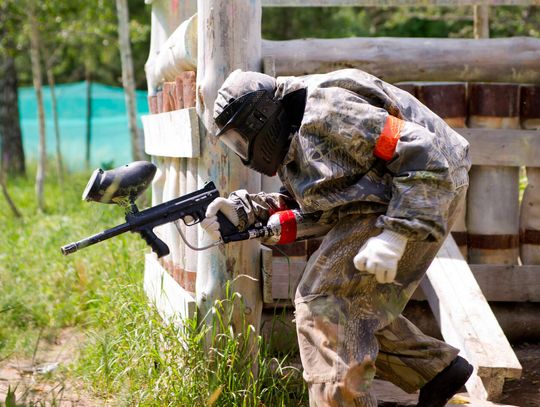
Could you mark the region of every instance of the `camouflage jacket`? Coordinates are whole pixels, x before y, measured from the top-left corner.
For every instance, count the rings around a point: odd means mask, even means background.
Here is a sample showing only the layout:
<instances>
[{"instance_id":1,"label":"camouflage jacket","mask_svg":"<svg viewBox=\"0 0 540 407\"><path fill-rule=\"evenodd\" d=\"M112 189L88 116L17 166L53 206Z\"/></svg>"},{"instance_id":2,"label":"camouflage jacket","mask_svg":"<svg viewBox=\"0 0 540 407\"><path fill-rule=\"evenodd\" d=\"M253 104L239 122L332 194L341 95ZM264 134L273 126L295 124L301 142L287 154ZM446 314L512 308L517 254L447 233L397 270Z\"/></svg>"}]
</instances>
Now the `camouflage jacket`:
<instances>
[{"instance_id":1,"label":"camouflage jacket","mask_svg":"<svg viewBox=\"0 0 540 407\"><path fill-rule=\"evenodd\" d=\"M300 77L277 77L276 97L281 97L300 88L307 88L305 112L298 132L293 136L289 150L278 173L283 184L304 212L321 211L341 216L353 213L381 213L376 226L398 232L414 240L440 241L446 232L449 206L458 188L467 186L470 163L468 156L468 142L410 94L356 68ZM243 191L238 191L232 195L245 209L244 223L263 221L274 211L284 208L287 204L282 195L273 193L250 195Z\"/></svg>"}]
</instances>

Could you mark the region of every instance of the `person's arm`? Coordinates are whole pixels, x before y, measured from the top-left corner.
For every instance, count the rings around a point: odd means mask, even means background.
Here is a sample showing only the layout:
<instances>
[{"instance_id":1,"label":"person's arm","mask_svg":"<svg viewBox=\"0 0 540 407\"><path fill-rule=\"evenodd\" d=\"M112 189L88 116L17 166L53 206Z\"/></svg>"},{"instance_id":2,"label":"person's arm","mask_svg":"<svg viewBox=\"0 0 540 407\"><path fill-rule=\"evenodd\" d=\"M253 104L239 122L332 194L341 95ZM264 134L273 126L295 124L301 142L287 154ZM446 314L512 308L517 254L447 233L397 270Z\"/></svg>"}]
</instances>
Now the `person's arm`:
<instances>
[{"instance_id":1,"label":"person's arm","mask_svg":"<svg viewBox=\"0 0 540 407\"><path fill-rule=\"evenodd\" d=\"M285 190L283 193L269 193L261 192L257 194L250 194L245 190L237 190L230 194L228 198L216 198L208 207L206 213L206 217L201 223L201 227L215 240L219 239L219 223L217 219L217 212L221 211L239 231L244 231L254 224L258 222L265 224L270 216L276 212L299 207L296 202Z\"/></svg>"}]
</instances>

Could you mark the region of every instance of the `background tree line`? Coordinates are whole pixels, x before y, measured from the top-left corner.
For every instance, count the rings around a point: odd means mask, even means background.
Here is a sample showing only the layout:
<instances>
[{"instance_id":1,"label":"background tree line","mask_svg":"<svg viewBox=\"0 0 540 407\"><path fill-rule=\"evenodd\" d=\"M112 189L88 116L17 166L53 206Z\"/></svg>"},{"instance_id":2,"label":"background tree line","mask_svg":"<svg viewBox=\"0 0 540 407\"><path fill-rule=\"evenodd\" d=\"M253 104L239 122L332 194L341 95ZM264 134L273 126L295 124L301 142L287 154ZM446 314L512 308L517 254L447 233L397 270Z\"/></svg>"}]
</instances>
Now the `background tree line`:
<instances>
[{"instance_id":1,"label":"background tree line","mask_svg":"<svg viewBox=\"0 0 540 407\"><path fill-rule=\"evenodd\" d=\"M122 86L122 62L119 50L118 16L115 2L104 0L0 0L0 146L1 158L0 184L5 192L5 175L24 175L26 170L17 105L17 87L34 85L38 99L42 81L54 89L54 84L87 80L117 86ZM413 37L473 37L473 11L471 6L453 7L428 7L370 8L353 7L333 8L264 8L263 13L263 38L278 40L313 37L388 36ZM490 36L495 37L520 36L540 36L540 6L498 6L490 9ZM129 32L132 50L135 86L140 89L146 89L144 66L148 55L150 36L150 6L140 1L129 1ZM57 170L61 178L61 155L57 150ZM44 177L44 167L38 166L37 179ZM40 150L42 161L46 161L45 152ZM127 0L117 0L117 5Z\"/></svg>"}]
</instances>

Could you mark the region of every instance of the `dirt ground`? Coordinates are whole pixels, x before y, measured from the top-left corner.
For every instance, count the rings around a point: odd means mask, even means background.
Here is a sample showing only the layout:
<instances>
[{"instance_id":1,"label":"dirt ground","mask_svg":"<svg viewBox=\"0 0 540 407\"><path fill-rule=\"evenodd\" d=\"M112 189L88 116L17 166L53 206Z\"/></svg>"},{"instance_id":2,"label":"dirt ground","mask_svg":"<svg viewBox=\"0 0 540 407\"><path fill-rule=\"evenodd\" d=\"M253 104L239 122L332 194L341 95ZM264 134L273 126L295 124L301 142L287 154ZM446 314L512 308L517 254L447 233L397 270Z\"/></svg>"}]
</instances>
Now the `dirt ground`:
<instances>
[{"instance_id":1,"label":"dirt ground","mask_svg":"<svg viewBox=\"0 0 540 407\"><path fill-rule=\"evenodd\" d=\"M514 349L519 360L522 365L523 371L522 376L520 380L506 382L503 391L503 396L500 402L521 407L540 407L540 343L535 344L523 344L515 346Z\"/></svg>"},{"instance_id":2,"label":"dirt ground","mask_svg":"<svg viewBox=\"0 0 540 407\"><path fill-rule=\"evenodd\" d=\"M94 398L79 385L68 380L65 375L65 368L76 359L79 352L79 347L82 342L83 334L73 329L62 330L52 343L43 341L38 348L33 360L8 359L0 362L0 406L4 405L9 387L16 388L17 400L21 406L28 405L51 405L89 407L109 405L106 401ZM523 367L522 379L505 383L503 396L499 403L521 407L540 407L540 343L528 343L515 346L515 352ZM411 406L415 404L414 398L409 396L406 401L384 402L379 405L387 407Z\"/></svg>"},{"instance_id":3,"label":"dirt ground","mask_svg":"<svg viewBox=\"0 0 540 407\"><path fill-rule=\"evenodd\" d=\"M64 329L52 340L42 340L37 347L34 358L28 359L10 358L0 362L0 407L5 406L8 389L14 390L18 407L38 405L51 406L49 405L65 406L92 407L105 405L104 401L96 399L82 389L80 385L67 379L66 374L66 367L78 358L83 337L82 333L74 329Z\"/></svg>"}]
</instances>

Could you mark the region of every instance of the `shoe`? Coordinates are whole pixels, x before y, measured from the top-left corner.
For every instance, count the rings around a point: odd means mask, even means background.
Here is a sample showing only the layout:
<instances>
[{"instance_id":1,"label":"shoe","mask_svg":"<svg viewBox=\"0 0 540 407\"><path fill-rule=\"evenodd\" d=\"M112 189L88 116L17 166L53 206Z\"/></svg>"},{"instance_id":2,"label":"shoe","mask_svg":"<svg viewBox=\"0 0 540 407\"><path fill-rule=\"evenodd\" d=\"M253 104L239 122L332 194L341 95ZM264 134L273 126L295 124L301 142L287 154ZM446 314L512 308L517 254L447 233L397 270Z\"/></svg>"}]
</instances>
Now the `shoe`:
<instances>
[{"instance_id":1,"label":"shoe","mask_svg":"<svg viewBox=\"0 0 540 407\"><path fill-rule=\"evenodd\" d=\"M421 388L420 391L417 407L444 407L449 400L458 392L467 381L473 372L473 366L468 363L464 358L458 356L444 370L439 373L430 381Z\"/></svg>"}]
</instances>

